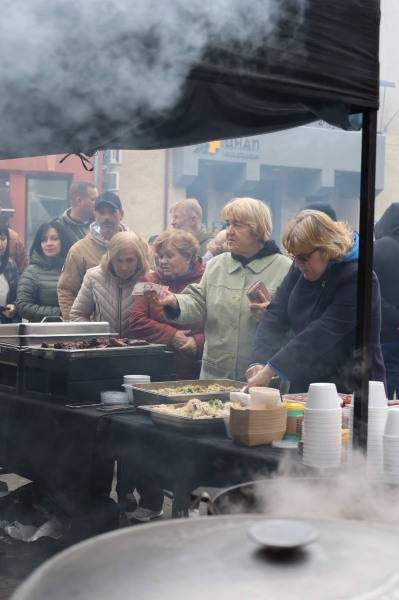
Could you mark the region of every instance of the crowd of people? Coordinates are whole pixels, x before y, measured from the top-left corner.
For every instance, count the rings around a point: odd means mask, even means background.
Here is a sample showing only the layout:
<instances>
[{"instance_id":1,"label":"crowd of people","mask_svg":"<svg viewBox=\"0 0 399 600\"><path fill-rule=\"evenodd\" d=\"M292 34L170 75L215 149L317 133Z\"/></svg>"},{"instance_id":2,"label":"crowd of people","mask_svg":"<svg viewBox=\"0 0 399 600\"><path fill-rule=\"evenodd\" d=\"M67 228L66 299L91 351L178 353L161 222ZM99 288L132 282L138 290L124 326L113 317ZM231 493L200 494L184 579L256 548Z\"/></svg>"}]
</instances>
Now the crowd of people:
<instances>
[{"instance_id":1,"label":"crowd of people","mask_svg":"<svg viewBox=\"0 0 399 600\"><path fill-rule=\"evenodd\" d=\"M70 187L70 208L58 218L39 227L28 257L19 236L0 221L0 311L2 324L22 319L37 323L45 317L61 316L66 321L108 321L112 332L121 337L134 337L165 345L175 353L175 374L177 379L231 379L265 387L278 380L289 381L291 392L305 392L310 382L333 381L341 393L353 392L359 237L346 223L339 221L333 207L324 201L308 204L285 226L283 237L284 254L272 238L272 215L265 203L252 198L233 198L221 211L226 228L215 235L206 231L199 202L192 199L179 202L171 208L171 228L147 241L124 225L121 198L110 190L99 194L94 183L79 180ZM375 226L375 251L372 300L371 371L374 380L387 382L388 397L392 399L399 386L399 284L395 277L399 256L399 203L393 203ZM142 498L155 498L156 507L140 506L142 521L159 514L160 493L141 482ZM165 295L149 290L142 296L131 295L136 282L158 283L169 288ZM248 299L247 292L256 282L262 282L269 294L259 291L256 298Z\"/></svg>"}]
</instances>

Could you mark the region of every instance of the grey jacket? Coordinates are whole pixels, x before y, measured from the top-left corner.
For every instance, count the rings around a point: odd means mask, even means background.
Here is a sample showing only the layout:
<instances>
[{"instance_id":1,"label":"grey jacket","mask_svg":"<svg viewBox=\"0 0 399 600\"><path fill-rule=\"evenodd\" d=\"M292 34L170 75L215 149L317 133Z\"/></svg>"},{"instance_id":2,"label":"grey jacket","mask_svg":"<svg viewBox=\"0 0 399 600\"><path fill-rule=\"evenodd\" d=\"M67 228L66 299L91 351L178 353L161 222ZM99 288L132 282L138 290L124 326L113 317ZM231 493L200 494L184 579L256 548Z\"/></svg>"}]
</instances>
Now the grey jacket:
<instances>
[{"instance_id":1,"label":"grey jacket","mask_svg":"<svg viewBox=\"0 0 399 600\"><path fill-rule=\"evenodd\" d=\"M23 318L33 322L40 322L45 316L61 316L61 312L58 304L57 290L57 286L64 260L61 258L55 258L41 257L35 252L31 258L30 264L23 272L19 280L16 303L19 315Z\"/></svg>"},{"instance_id":2,"label":"grey jacket","mask_svg":"<svg viewBox=\"0 0 399 600\"><path fill-rule=\"evenodd\" d=\"M233 258L228 252L214 258L208 263L200 284L190 284L182 293L175 295L179 303L180 314L177 318L169 308L164 309L165 318L184 325L206 319L204 351L202 361L201 379L226 378L245 381L245 372L248 367L257 325L249 310L249 300L246 293L253 283L259 280L263 281L272 297L287 273L292 263L290 259L280 254L274 254L253 260L244 269L241 263Z\"/></svg>"},{"instance_id":3,"label":"grey jacket","mask_svg":"<svg viewBox=\"0 0 399 600\"><path fill-rule=\"evenodd\" d=\"M135 284L141 279L142 273L140 272L134 277L127 280L123 280L114 275L109 272L105 274L101 266L98 266L87 270L82 286L74 302L70 312L70 321L89 321L93 315L95 321L104 321L110 324L111 333L117 333L119 337L132 337L129 327L130 310L135 298L131 293Z\"/></svg>"}]
</instances>

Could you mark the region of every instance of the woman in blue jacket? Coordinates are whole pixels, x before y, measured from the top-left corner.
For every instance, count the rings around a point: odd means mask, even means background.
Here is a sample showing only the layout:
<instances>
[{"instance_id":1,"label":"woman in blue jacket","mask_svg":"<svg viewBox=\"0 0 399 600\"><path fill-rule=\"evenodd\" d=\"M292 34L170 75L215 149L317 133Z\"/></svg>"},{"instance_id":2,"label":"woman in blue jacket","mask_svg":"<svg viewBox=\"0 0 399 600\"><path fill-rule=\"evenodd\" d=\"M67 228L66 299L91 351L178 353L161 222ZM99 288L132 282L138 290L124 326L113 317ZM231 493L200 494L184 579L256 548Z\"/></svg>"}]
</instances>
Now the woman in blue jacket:
<instances>
[{"instance_id":1,"label":"woman in blue jacket","mask_svg":"<svg viewBox=\"0 0 399 600\"><path fill-rule=\"evenodd\" d=\"M311 382L335 382L339 392L353 393L355 363L354 359L357 295L358 253L358 237L344 222L335 222L324 213L312 210L303 210L286 226L283 237L283 244L294 260L292 267L279 287L268 309L264 312L256 334L247 375L248 386L267 386L274 375L279 375L281 379L290 381L290 392L306 392ZM385 373L380 344L381 310L381 299L378 281L374 273L373 278L371 347L371 379L385 382ZM295 336L284 346L284 341L289 330L293 330Z\"/></svg>"}]
</instances>

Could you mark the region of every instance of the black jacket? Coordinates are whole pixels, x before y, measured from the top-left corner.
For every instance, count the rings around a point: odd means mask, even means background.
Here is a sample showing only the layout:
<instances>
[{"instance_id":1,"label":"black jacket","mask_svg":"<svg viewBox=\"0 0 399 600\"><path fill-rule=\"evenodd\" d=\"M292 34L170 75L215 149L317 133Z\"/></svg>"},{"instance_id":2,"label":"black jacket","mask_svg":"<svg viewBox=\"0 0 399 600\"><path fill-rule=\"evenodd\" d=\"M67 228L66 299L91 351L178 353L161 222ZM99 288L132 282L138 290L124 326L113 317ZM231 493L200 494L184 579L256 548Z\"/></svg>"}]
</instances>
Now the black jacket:
<instances>
[{"instance_id":1,"label":"black jacket","mask_svg":"<svg viewBox=\"0 0 399 600\"><path fill-rule=\"evenodd\" d=\"M399 341L399 230L399 203L392 203L387 209L375 226L374 259L374 268L380 284L382 301L381 303L382 313L381 342Z\"/></svg>"},{"instance_id":2,"label":"black jacket","mask_svg":"<svg viewBox=\"0 0 399 600\"><path fill-rule=\"evenodd\" d=\"M92 218L88 223L84 223L76 220L71 217L71 208L68 208L63 214L58 216L55 220L62 224L66 230L68 234L70 239L71 245L75 244L79 240L84 238L89 232L90 228L90 224L95 221L94 216Z\"/></svg>"},{"instance_id":3,"label":"black jacket","mask_svg":"<svg viewBox=\"0 0 399 600\"><path fill-rule=\"evenodd\" d=\"M355 347L355 335L358 262L355 260L334 265L328 268L320 279L314 282L306 280L298 269L293 265L277 291L269 307L264 312L256 334L250 363L270 364L278 371L288 377L291 383L290 392L306 392L311 382L335 382L339 392L352 393L354 384L353 377L354 366L353 355ZM380 326L380 310L381 302L378 281L374 274L372 308L372 380L385 381L385 372L379 340ZM295 331L295 337L283 347L284 338L290 327Z\"/></svg>"},{"instance_id":4,"label":"black jacket","mask_svg":"<svg viewBox=\"0 0 399 600\"><path fill-rule=\"evenodd\" d=\"M18 268L15 262L10 258L4 270L4 274L8 282L10 289L7 298L7 304L16 304L17 289L18 281L20 276ZM11 323L14 319L9 319L0 313L0 322L4 324ZM15 321L15 315L14 318Z\"/></svg>"}]
</instances>

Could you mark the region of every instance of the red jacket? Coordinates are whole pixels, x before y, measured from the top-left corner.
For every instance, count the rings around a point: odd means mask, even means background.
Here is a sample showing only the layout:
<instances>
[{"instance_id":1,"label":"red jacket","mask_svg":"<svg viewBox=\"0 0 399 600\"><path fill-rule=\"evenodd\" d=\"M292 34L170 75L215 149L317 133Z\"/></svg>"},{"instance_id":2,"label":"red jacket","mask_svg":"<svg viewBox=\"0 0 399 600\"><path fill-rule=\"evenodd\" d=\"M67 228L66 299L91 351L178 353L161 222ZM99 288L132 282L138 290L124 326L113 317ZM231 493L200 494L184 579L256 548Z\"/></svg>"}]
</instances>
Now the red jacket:
<instances>
[{"instance_id":1,"label":"red jacket","mask_svg":"<svg viewBox=\"0 0 399 600\"><path fill-rule=\"evenodd\" d=\"M138 296L132 306L129 324L134 336L152 343L166 344L169 350L175 351L175 370L176 380L195 379L195 363L202 358L204 342L204 332L205 320L191 325L181 325L168 323L164 318L162 309L146 302L142 297ZM154 272L144 276L141 281L146 282L153 282L169 286L169 292L179 294L190 284L200 282L205 269L202 259L198 259L191 272L181 276L174 280L164 277L159 267ZM194 337L197 345L197 356L187 356L174 350L171 346L171 341L177 330L190 330L190 336Z\"/></svg>"}]
</instances>

